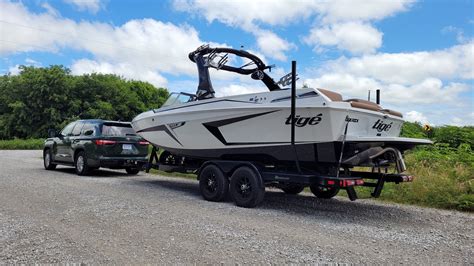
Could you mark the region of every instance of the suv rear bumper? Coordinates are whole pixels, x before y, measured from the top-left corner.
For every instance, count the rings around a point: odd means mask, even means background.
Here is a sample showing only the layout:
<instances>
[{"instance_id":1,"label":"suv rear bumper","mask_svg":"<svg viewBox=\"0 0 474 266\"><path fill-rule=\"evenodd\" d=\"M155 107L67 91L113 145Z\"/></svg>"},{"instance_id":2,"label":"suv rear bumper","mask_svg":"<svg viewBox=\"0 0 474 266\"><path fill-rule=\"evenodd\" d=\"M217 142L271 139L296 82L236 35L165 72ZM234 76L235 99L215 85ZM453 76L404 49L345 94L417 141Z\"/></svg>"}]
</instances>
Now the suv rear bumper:
<instances>
[{"instance_id":1,"label":"suv rear bumper","mask_svg":"<svg viewBox=\"0 0 474 266\"><path fill-rule=\"evenodd\" d=\"M118 169L122 169L128 167L136 167L140 168L149 161L146 157L103 157L99 159L89 159L88 162L89 166L94 167L101 167Z\"/></svg>"}]
</instances>

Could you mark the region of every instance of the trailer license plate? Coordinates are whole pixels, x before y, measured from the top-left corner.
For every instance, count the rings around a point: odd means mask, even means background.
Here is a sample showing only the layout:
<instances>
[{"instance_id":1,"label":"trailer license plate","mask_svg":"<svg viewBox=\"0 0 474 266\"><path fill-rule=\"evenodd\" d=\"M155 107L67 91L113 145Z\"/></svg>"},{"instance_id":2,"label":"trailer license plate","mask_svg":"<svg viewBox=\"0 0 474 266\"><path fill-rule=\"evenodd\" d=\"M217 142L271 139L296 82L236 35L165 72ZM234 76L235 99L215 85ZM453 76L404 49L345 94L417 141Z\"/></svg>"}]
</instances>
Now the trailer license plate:
<instances>
[{"instance_id":1,"label":"trailer license plate","mask_svg":"<svg viewBox=\"0 0 474 266\"><path fill-rule=\"evenodd\" d=\"M132 144L123 144L122 146L123 150L132 150Z\"/></svg>"}]
</instances>

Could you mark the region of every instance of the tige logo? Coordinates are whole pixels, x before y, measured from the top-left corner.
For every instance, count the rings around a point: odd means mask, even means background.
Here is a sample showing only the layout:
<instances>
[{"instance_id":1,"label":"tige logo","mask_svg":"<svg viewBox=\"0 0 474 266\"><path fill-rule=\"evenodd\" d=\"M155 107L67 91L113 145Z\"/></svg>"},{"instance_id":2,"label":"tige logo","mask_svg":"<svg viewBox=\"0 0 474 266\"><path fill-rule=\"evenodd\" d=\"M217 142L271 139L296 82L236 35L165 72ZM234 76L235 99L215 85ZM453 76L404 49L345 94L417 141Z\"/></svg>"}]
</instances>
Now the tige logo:
<instances>
[{"instance_id":1,"label":"tige logo","mask_svg":"<svg viewBox=\"0 0 474 266\"><path fill-rule=\"evenodd\" d=\"M377 130L379 132L385 131L389 131L393 123L394 122L392 122L388 124L385 123L380 119L376 121L372 128Z\"/></svg>"},{"instance_id":2,"label":"tige logo","mask_svg":"<svg viewBox=\"0 0 474 266\"><path fill-rule=\"evenodd\" d=\"M315 125L319 124L322 119L322 113L319 114L313 117L301 117L298 115L295 116L294 121L295 125L298 127L303 127L309 124L310 125ZM289 116L286 120L285 124L288 125L292 124L291 123L291 116Z\"/></svg>"}]
</instances>

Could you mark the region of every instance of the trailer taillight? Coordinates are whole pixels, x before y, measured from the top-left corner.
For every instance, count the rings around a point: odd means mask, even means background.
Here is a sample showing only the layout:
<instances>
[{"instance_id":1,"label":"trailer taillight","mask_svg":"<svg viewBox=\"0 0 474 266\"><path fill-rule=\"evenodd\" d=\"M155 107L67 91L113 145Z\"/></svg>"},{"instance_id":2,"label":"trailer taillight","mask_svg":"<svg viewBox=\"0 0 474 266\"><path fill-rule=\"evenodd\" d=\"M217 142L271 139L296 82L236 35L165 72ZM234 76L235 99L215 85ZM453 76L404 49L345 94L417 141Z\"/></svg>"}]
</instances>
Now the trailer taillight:
<instances>
[{"instance_id":1,"label":"trailer taillight","mask_svg":"<svg viewBox=\"0 0 474 266\"><path fill-rule=\"evenodd\" d=\"M340 186L343 187L347 187L359 185L363 185L364 183L365 182L361 179L356 179L358 180L341 180L340 182Z\"/></svg>"},{"instance_id":2,"label":"trailer taillight","mask_svg":"<svg viewBox=\"0 0 474 266\"><path fill-rule=\"evenodd\" d=\"M103 145L113 145L117 143L116 141L112 140L107 140L97 139L99 140L95 140L95 144L100 146Z\"/></svg>"},{"instance_id":3,"label":"trailer taillight","mask_svg":"<svg viewBox=\"0 0 474 266\"><path fill-rule=\"evenodd\" d=\"M138 143L141 145L148 145L151 144L147 141L139 141Z\"/></svg>"}]
</instances>

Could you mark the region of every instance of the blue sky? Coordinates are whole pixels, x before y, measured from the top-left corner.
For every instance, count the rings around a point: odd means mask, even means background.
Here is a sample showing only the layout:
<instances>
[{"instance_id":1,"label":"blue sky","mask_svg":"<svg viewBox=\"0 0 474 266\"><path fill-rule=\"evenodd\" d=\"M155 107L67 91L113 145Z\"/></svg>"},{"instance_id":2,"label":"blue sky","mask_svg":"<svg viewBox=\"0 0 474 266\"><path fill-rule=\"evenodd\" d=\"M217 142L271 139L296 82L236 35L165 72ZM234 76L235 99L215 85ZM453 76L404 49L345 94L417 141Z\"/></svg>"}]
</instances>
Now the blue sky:
<instances>
[{"instance_id":1,"label":"blue sky","mask_svg":"<svg viewBox=\"0 0 474 266\"><path fill-rule=\"evenodd\" d=\"M319 1L299 0L225 1L195 0L153 1L58 0L10 1L0 0L0 74L17 74L19 65L46 66L56 64L67 66L75 74L98 72L118 74L126 78L143 80L170 90L194 92L197 84L195 67L187 58L187 54L202 43L248 49L262 57L269 64L276 64L276 69L270 74L276 79L288 72L291 60L298 60L299 83L341 92L345 98L354 97L365 98L368 90L382 89L382 105L401 111L407 120L438 125L448 124L474 125L474 0L435 0L431 1L395 0L353 0ZM264 90L263 86L246 78L232 76L221 72L213 73L213 85L220 95L247 93Z\"/></svg>"}]
</instances>

